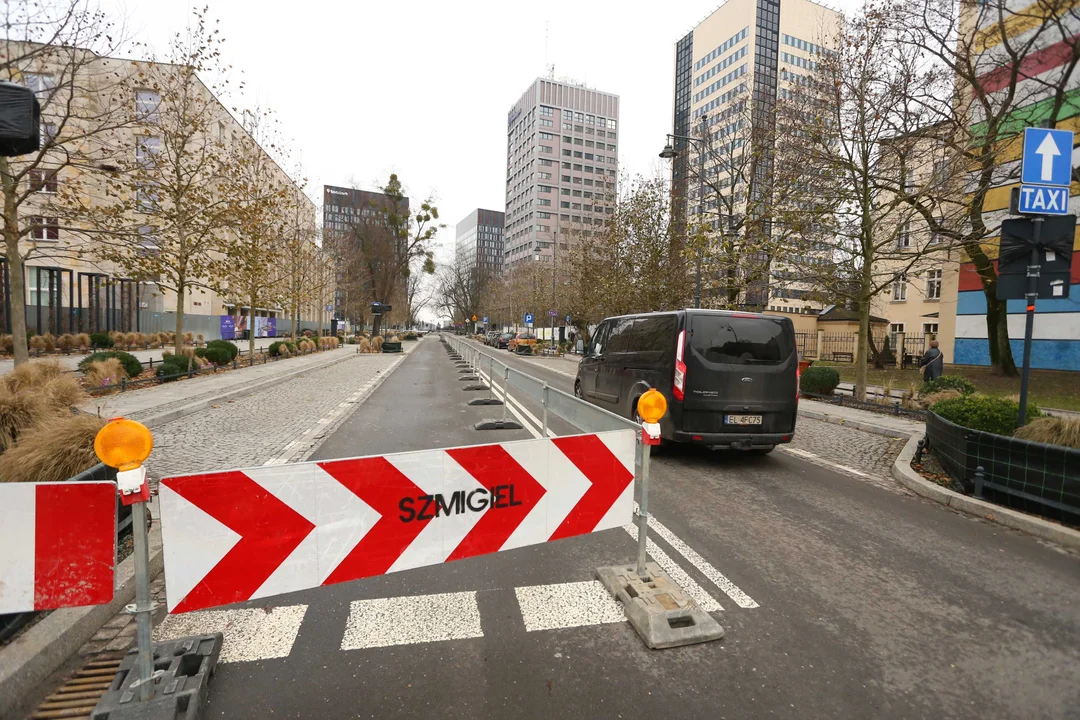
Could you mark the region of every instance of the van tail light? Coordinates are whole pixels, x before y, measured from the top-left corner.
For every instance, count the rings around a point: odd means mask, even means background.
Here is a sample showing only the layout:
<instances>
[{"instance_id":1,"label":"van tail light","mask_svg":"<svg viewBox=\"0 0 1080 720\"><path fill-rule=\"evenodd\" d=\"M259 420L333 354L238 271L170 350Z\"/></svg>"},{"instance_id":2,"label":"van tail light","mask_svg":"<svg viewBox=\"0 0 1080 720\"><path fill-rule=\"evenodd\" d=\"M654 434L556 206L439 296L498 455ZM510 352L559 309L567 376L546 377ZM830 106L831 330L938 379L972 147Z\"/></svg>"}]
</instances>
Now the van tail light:
<instances>
[{"instance_id":1,"label":"van tail light","mask_svg":"<svg viewBox=\"0 0 1080 720\"><path fill-rule=\"evenodd\" d=\"M679 332L679 334L677 342L673 390L673 395L676 400L682 402L685 397L686 366L683 361L684 356L685 330Z\"/></svg>"},{"instance_id":2,"label":"van tail light","mask_svg":"<svg viewBox=\"0 0 1080 720\"><path fill-rule=\"evenodd\" d=\"M796 386L795 401L797 405L798 403L801 392L801 367L797 367L796 374Z\"/></svg>"}]
</instances>

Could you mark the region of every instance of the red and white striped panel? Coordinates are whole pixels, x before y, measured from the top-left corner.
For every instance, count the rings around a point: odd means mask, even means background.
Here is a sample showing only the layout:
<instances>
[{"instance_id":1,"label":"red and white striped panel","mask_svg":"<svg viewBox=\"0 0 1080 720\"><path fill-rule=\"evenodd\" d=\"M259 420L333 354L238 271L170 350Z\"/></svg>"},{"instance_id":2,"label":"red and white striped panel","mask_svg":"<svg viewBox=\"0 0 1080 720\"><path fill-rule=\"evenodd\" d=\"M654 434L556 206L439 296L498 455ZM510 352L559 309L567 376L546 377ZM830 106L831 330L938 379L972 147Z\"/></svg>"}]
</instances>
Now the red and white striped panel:
<instances>
[{"instance_id":1,"label":"red and white striped panel","mask_svg":"<svg viewBox=\"0 0 1080 720\"><path fill-rule=\"evenodd\" d=\"M0 483L0 614L108 603L113 599L116 549L116 485L111 482L75 482L71 483Z\"/></svg>"},{"instance_id":2,"label":"red and white striped panel","mask_svg":"<svg viewBox=\"0 0 1080 720\"><path fill-rule=\"evenodd\" d=\"M167 595L169 612L185 612L480 555L621 526L632 520L635 432L630 430L593 434L194 475L163 479L160 492Z\"/></svg>"}]
</instances>

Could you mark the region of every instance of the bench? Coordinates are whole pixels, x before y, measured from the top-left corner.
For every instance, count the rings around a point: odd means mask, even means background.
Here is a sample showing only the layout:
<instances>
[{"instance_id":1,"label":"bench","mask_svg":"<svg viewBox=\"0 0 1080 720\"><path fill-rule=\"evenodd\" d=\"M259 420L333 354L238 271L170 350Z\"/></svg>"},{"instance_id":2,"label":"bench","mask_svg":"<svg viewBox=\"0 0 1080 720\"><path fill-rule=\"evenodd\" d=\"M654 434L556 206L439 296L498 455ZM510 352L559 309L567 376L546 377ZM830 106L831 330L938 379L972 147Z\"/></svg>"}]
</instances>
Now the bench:
<instances>
[{"instance_id":1,"label":"bench","mask_svg":"<svg viewBox=\"0 0 1080 720\"><path fill-rule=\"evenodd\" d=\"M854 354L851 352L832 352L832 361L837 362L842 361L852 363L850 362L854 362Z\"/></svg>"}]
</instances>

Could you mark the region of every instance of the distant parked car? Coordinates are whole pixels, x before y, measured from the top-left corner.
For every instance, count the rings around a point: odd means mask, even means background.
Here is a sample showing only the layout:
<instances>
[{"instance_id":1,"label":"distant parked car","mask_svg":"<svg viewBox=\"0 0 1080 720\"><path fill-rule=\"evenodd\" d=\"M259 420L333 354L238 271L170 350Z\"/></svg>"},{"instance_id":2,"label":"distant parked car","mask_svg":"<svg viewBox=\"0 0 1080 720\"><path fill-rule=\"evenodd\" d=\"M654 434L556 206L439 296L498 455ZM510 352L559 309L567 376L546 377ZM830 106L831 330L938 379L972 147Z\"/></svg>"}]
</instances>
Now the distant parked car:
<instances>
[{"instance_id":1,"label":"distant parked car","mask_svg":"<svg viewBox=\"0 0 1080 720\"><path fill-rule=\"evenodd\" d=\"M504 349L508 348L509 342L513 339L514 335L511 333L500 333L492 345L498 349Z\"/></svg>"},{"instance_id":2,"label":"distant parked car","mask_svg":"<svg viewBox=\"0 0 1080 720\"><path fill-rule=\"evenodd\" d=\"M507 349L511 352L518 353L523 352L523 348L528 347L528 352L532 353L537 343L537 339L535 335L530 333L516 333L508 343Z\"/></svg>"}]
</instances>

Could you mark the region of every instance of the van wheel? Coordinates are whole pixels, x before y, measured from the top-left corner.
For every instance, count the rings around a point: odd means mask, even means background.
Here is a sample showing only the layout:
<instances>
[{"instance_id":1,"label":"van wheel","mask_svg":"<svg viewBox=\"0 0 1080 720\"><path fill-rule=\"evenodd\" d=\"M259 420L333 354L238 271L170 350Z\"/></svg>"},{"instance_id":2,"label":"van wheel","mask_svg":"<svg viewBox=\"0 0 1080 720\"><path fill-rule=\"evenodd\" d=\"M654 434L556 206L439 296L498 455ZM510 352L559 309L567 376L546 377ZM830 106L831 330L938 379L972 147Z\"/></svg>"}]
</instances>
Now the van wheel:
<instances>
[{"instance_id":1,"label":"van wheel","mask_svg":"<svg viewBox=\"0 0 1080 720\"><path fill-rule=\"evenodd\" d=\"M582 387L580 381L576 381L574 388L574 395L579 399L584 400Z\"/></svg>"}]
</instances>

